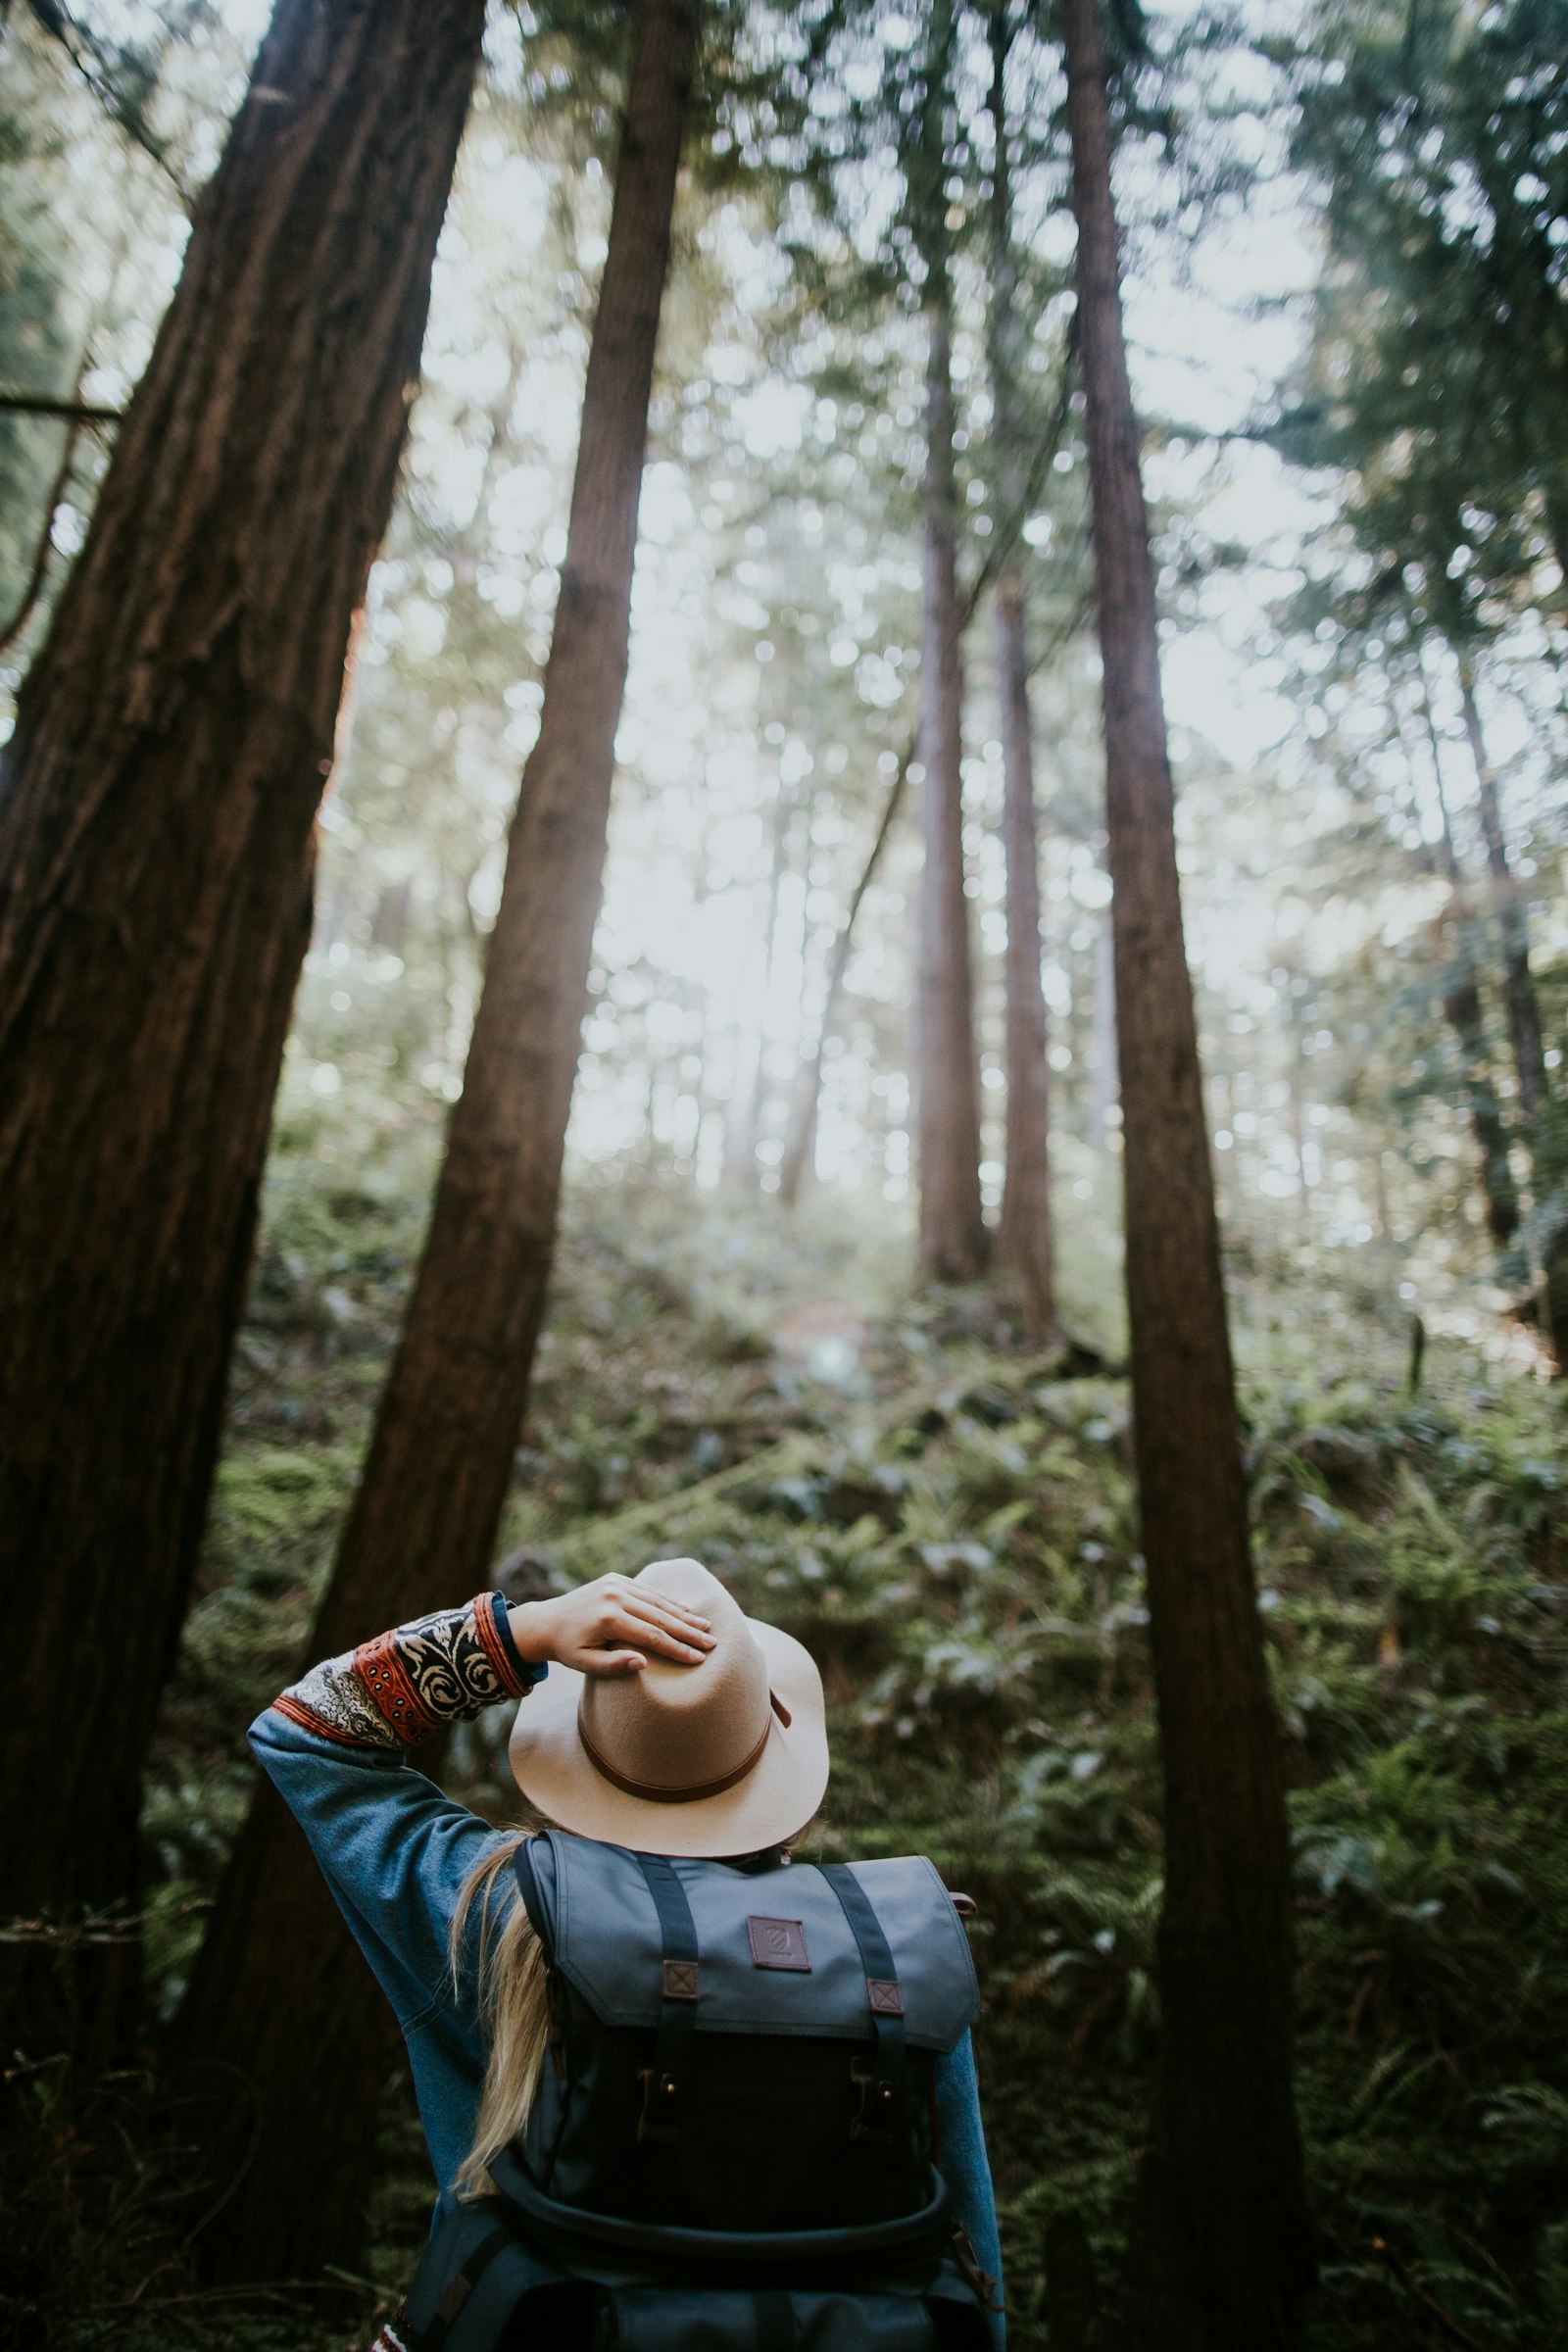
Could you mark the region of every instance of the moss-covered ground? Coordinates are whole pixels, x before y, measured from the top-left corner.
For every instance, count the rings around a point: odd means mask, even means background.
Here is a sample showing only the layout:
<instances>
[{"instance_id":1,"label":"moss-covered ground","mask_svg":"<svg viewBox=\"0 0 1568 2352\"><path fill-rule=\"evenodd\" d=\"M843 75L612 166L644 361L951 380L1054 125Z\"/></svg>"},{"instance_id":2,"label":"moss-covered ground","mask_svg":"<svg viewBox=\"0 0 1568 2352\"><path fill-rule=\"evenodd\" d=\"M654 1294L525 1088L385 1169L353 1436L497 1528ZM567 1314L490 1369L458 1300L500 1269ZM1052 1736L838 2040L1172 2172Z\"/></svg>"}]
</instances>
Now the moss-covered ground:
<instances>
[{"instance_id":1,"label":"moss-covered ground","mask_svg":"<svg viewBox=\"0 0 1568 2352\"><path fill-rule=\"evenodd\" d=\"M1053 2214L1077 2208L1109 2275L1140 2137L1158 2011L1152 1951L1159 1895L1159 1790L1112 1270L1085 1246L1069 1298L1087 1352L1061 1378L984 1298L910 1294L895 1243L825 1215L788 1238L760 1210L719 1207L650 1180L577 1186L505 1538L516 1573L567 1579L689 1549L814 1649L830 1690L837 1768L814 1849L835 1856L921 1848L979 1903L983 2077L1017 2344L1044 2345L1042 2245ZM1568 2345L1568 1489L1558 1394L1439 1343L1412 1396L1393 1338L1373 1315L1328 1318L1249 1279L1236 1292L1259 1582L1288 1755L1299 1915L1299 2093L1323 2246L1313 2352ZM413 1188L336 1185L286 1159L276 1179L237 1376L202 1591L166 1715L145 1819L155 1892L148 1951L158 2010L169 2016L247 1788L243 1726L293 1667L350 1486L418 1235ZM389 2098L368 2276L311 2295L202 2296L185 2257L190 2163L176 2109L139 2081L55 2090L37 2088L56 2283L28 2323L38 2343L350 2345L405 2274L424 2222L422 2152L402 2086ZM453 1785L503 1814L502 1725L484 1723L454 1751Z\"/></svg>"}]
</instances>

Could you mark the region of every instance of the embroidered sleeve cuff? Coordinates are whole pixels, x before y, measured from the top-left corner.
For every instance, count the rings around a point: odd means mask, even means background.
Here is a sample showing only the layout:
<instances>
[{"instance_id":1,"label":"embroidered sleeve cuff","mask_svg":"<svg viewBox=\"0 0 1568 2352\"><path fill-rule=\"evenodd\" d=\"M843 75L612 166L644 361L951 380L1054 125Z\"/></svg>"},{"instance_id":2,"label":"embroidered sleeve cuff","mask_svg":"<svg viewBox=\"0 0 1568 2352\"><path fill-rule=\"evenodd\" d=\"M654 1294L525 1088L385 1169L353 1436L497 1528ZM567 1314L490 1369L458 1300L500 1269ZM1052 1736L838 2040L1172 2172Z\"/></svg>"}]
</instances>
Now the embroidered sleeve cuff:
<instances>
[{"instance_id":1,"label":"embroidered sleeve cuff","mask_svg":"<svg viewBox=\"0 0 1568 2352\"><path fill-rule=\"evenodd\" d=\"M444 1725L470 1718L500 1700L520 1696L546 1676L547 1667L522 1660L512 1638L504 1596L491 1592L459 1609L434 1613L364 1642L355 1651L317 1666L273 1703L278 1711L311 1732L349 1744L390 1748L415 1746Z\"/></svg>"}]
</instances>

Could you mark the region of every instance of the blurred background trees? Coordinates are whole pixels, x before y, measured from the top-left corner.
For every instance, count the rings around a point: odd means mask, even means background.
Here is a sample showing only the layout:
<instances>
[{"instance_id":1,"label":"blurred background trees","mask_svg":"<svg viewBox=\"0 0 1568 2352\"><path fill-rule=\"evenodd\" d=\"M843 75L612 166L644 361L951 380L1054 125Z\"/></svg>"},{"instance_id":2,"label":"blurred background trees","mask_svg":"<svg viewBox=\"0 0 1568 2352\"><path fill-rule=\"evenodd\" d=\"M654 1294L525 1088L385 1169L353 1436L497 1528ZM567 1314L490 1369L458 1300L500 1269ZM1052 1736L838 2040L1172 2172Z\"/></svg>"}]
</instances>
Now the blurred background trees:
<instances>
[{"instance_id":1,"label":"blurred background trees","mask_svg":"<svg viewBox=\"0 0 1568 2352\"><path fill-rule=\"evenodd\" d=\"M1092 2046L1117 2082L1115 2126L1087 2198L1107 2275L1117 2266L1148 2092L1158 1858L1080 1920L1028 1840L1114 1780L1122 1859L1161 1802L1137 1729L1152 1694L1145 1553L1126 1505L1120 1048L1061 23L1017 0L906 10L890 0L710 1L687 124L655 360L623 696L596 696L600 794L614 741L598 923L561 959L553 1151L568 1073L577 963L587 963L565 1144L565 1249L541 1311L556 1209L530 1222L524 1386L497 1402L482 1502L450 1574L529 1583L686 1540L667 1498L761 1464L753 1487L714 1489L700 1538L836 1662L848 1834L882 1818L856 1775L897 1791L888 1834L940 1846L994 1887L1009 2067ZM1329 1760L1447 1738L1463 1644L1514 1620L1466 1580L1464 1545L1558 1588L1547 1442L1487 1438L1557 1365L1568 1330L1564 273L1568 269L1562 6L1488 10L1337 1L1246 25L1106 16L1133 395L1141 424L1203 1111L1243 1380L1242 1458L1309 1908L1374 1897L1333 1873ZM242 1201L196 1413L161 1382L176 1312L147 1316L100 1397L68 1394L47 1350L13 1343L12 1463L38 1447L76 1459L82 1418L180 1493L179 1561L139 1620L115 1862L87 1884L62 1832L17 1877L2 1969L84 1984L105 1952L122 1993L102 2004L123 2037L187 1999L167 2048L256 2057L197 2026L207 1993L195 1959L245 1799L241 1705L260 1703L319 1638L426 1597L364 1574L350 1617L318 1620L443 1173L443 1143L478 1103L464 1090L506 887L509 828L542 742L571 488L610 228L632 12L609 0L493 6L443 229L407 447L364 600L343 571L349 693L331 734L340 646L311 758L318 879L306 941L303 799L291 947L272 987L274 1050L245 1059L253 1186L279 1062L251 1278ZM259 8L16 1L0 16L0 689L13 773L28 757L162 319L266 26ZM90 1153L32 1189L61 1279L95 1303L169 1274L169 1258L94 1216ZM1020 2329L1037 2328L1042 2181L1074 2168L1026 2100L998 2099ZM36 1675L9 1769L12 1820L23 1818L42 1713L96 1723L81 1663ZM63 1657L84 1607L40 1521L7 1589L48 1609ZM245 2090L206 2154L242 2273L256 2244L233 2151L257 2120ZM360 2260L360 2176L270 2266ZM102 1067L115 1078L114 957L73 934L67 997L101 989ZM276 532L265 588L286 621L318 590L304 536ZM1415 1314L1451 1427L1397 1399ZM1306 2128L1314 2179L1346 2183L1327 2148L1309 2001ZM397 2101L359 2117L361 2158L396 2180ZM1020 1367L1110 1372L1091 1409ZM1377 1934L1435 1999L1388 1887ZM202 1518L225 1363L238 1326L214 1511ZM1376 1403L1301 1400L1376 1365ZM912 1611L926 1663L889 1646L874 1620ZM1111 1662L1080 1690L1064 1662L1081 1637ZM161 1410L196 1450L183 1465L144 1436ZM128 867L104 866L147 969ZM977 1792L919 1779L973 1750ZM449 1770L499 1802L477 1747Z\"/></svg>"}]
</instances>

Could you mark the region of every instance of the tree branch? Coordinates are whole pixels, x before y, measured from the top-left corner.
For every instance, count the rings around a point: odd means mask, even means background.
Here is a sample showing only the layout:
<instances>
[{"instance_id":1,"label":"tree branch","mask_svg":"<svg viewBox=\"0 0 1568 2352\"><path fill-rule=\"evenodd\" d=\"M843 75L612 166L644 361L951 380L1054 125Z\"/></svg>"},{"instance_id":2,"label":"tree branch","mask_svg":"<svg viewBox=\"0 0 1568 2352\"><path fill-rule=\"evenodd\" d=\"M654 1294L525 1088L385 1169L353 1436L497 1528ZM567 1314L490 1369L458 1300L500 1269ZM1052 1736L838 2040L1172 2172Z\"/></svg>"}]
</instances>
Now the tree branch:
<instances>
[{"instance_id":1,"label":"tree branch","mask_svg":"<svg viewBox=\"0 0 1568 2352\"><path fill-rule=\"evenodd\" d=\"M31 415L76 423L119 423L124 415L122 410L73 399L62 399L40 394L0 392L0 414Z\"/></svg>"}]
</instances>

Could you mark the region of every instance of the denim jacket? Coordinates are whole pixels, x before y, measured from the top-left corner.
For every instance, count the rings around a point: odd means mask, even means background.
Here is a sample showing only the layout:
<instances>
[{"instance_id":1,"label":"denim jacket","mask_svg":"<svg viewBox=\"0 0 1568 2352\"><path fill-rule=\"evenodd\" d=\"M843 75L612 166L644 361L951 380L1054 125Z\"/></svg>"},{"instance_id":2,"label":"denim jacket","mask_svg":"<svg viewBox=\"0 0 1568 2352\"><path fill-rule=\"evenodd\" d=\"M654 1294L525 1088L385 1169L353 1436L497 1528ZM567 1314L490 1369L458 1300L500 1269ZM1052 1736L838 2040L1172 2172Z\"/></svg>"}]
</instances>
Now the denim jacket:
<instances>
[{"instance_id":1,"label":"denim jacket","mask_svg":"<svg viewBox=\"0 0 1568 2352\"><path fill-rule=\"evenodd\" d=\"M492 1592L460 1609L417 1620L314 1669L252 1724L250 1736L258 1760L298 1821L340 1909L401 2026L441 2208L453 2202L455 2177L471 2144L487 2055L477 1987L479 1919L470 1918L456 1971L448 1958L450 1932L464 1883L508 1836L458 1803L407 1763L404 1751L443 1724L471 1717L492 1703L524 1696L543 1671L521 1661L511 1641L505 1600ZM971 2044L967 2035L937 2069L938 2131L956 2216L963 2223L983 2269L1001 2281L1000 2248ZM1004 2342L1003 2321L992 2315L997 2352Z\"/></svg>"}]
</instances>

